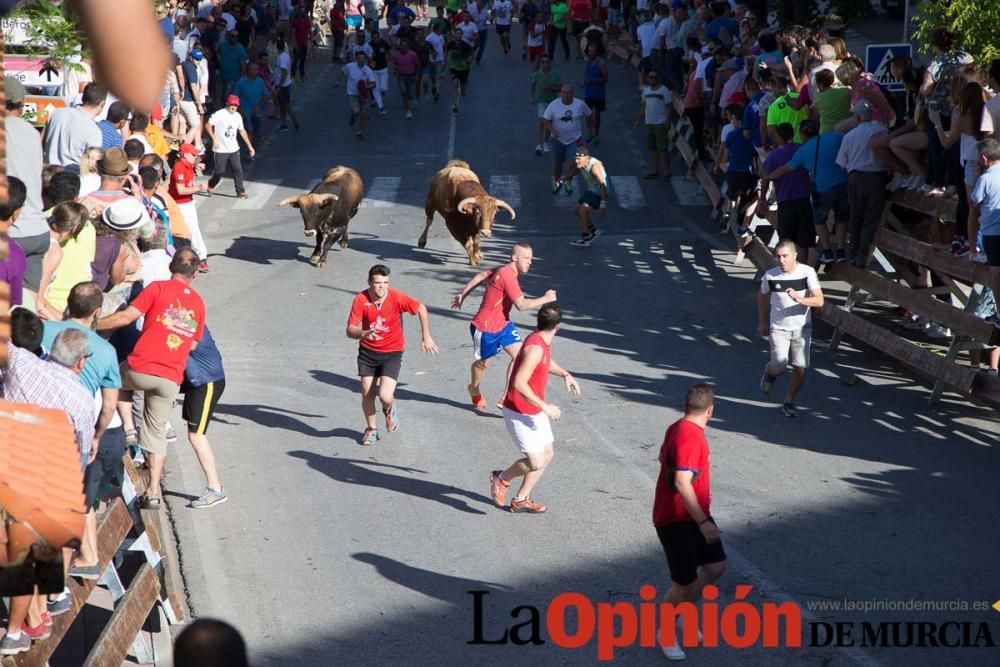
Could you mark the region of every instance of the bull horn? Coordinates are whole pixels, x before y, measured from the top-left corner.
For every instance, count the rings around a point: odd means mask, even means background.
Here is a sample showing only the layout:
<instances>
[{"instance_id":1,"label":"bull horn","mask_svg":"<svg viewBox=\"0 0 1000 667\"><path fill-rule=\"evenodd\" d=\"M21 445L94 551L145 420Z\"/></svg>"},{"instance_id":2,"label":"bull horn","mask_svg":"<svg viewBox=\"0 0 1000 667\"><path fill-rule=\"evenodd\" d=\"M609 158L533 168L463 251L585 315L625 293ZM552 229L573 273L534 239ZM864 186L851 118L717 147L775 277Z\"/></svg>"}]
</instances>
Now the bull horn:
<instances>
[{"instance_id":1,"label":"bull horn","mask_svg":"<svg viewBox=\"0 0 1000 667\"><path fill-rule=\"evenodd\" d=\"M469 197L460 201L456 208L459 213L466 213L463 209L467 206L475 207L477 203L475 197Z\"/></svg>"},{"instance_id":2,"label":"bull horn","mask_svg":"<svg viewBox=\"0 0 1000 667\"><path fill-rule=\"evenodd\" d=\"M323 206L333 202L339 200L339 196L335 194L329 193L324 193L313 195L314 201L318 205Z\"/></svg>"},{"instance_id":3,"label":"bull horn","mask_svg":"<svg viewBox=\"0 0 1000 667\"><path fill-rule=\"evenodd\" d=\"M280 207L291 205L297 208L302 195L298 195L296 196L288 197L279 202L278 205Z\"/></svg>"},{"instance_id":4,"label":"bull horn","mask_svg":"<svg viewBox=\"0 0 1000 667\"><path fill-rule=\"evenodd\" d=\"M516 219L516 214L513 208L506 202L500 199L496 199L496 205L500 208L505 209L511 216L512 220Z\"/></svg>"}]
</instances>

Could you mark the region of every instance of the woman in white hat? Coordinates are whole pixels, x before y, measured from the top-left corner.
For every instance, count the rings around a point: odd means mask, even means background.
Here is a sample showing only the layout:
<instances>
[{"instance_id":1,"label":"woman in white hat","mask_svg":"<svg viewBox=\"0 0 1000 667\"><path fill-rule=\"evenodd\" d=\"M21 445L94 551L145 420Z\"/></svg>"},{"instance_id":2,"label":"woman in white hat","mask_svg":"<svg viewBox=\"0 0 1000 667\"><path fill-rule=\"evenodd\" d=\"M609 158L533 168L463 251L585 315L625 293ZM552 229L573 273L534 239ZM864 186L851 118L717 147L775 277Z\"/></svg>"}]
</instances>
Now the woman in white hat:
<instances>
[{"instance_id":1,"label":"woman in white hat","mask_svg":"<svg viewBox=\"0 0 1000 667\"><path fill-rule=\"evenodd\" d=\"M105 312L113 312L120 305L127 302L136 283L141 283L142 271L142 262L137 240L142 227L151 225L151 220L146 209L138 199L130 197L115 201L102 211L100 223L96 225L98 245L93 266L93 278L109 295L105 299Z\"/></svg>"}]
</instances>

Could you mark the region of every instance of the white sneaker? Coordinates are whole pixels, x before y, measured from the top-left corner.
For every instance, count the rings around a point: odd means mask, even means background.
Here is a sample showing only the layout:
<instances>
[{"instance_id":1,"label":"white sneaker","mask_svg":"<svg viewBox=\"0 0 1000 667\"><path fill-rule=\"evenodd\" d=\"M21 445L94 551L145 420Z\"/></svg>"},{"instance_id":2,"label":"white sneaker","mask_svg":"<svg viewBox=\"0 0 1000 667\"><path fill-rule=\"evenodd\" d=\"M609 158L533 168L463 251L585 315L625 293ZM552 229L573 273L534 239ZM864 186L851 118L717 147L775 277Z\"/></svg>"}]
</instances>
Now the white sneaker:
<instances>
[{"instance_id":1,"label":"white sneaker","mask_svg":"<svg viewBox=\"0 0 1000 667\"><path fill-rule=\"evenodd\" d=\"M534 151L537 156L541 156L543 152L543 148L541 144L537 144L534 150Z\"/></svg>"},{"instance_id":2,"label":"white sneaker","mask_svg":"<svg viewBox=\"0 0 1000 667\"><path fill-rule=\"evenodd\" d=\"M969 260L976 263L980 263L984 264L987 263L987 258L984 252L980 251L976 251L974 252L970 252L968 256Z\"/></svg>"},{"instance_id":3,"label":"white sneaker","mask_svg":"<svg viewBox=\"0 0 1000 667\"><path fill-rule=\"evenodd\" d=\"M896 173L886 186L886 190L890 192L894 192L900 189L904 181L904 177L900 173Z\"/></svg>"},{"instance_id":4,"label":"white sneaker","mask_svg":"<svg viewBox=\"0 0 1000 667\"><path fill-rule=\"evenodd\" d=\"M676 644L674 645L665 645L660 647L665 657L670 661L682 661L686 659L686 655L682 648Z\"/></svg>"},{"instance_id":5,"label":"white sneaker","mask_svg":"<svg viewBox=\"0 0 1000 667\"><path fill-rule=\"evenodd\" d=\"M925 179L918 174L914 174L908 178L905 184L904 183L904 188L911 191L917 191L924 185Z\"/></svg>"},{"instance_id":6,"label":"white sneaker","mask_svg":"<svg viewBox=\"0 0 1000 667\"><path fill-rule=\"evenodd\" d=\"M545 153L550 153L550 146L546 141L546 143L542 145L543 151Z\"/></svg>"},{"instance_id":7,"label":"white sneaker","mask_svg":"<svg viewBox=\"0 0 1000 667\"><path fill-rule=\"evenodd\" d=\"M408 119L412 119L413 117L413 115L411 111L407 111L405 115L405 118Z\"/></svg>"}]
</instances>

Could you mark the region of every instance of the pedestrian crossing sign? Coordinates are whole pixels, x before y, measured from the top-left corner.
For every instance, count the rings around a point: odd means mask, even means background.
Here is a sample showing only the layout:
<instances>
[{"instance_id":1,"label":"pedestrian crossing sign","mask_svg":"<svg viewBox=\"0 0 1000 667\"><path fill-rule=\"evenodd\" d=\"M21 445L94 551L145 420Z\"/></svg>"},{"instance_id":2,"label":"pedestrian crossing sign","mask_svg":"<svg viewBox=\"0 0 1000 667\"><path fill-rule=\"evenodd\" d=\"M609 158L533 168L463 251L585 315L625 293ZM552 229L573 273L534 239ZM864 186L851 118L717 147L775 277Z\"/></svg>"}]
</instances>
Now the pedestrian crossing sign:
<instances>
[{"instance_id":1,"label":"pedestrian crossing sign","mask_svg":"<svg viewBox=\"0 0 1000 667\"><path fill-rule=\"evenodd\" d=\"M874 80L886 88L893 91L903 91L903 84L895 80L891 73L890 68L891 60L900 55L912 55L912 46L907 43L898 43L896 44L869 44L866 48L866 70L871 73Z\"/></svg>"}]
</instances>

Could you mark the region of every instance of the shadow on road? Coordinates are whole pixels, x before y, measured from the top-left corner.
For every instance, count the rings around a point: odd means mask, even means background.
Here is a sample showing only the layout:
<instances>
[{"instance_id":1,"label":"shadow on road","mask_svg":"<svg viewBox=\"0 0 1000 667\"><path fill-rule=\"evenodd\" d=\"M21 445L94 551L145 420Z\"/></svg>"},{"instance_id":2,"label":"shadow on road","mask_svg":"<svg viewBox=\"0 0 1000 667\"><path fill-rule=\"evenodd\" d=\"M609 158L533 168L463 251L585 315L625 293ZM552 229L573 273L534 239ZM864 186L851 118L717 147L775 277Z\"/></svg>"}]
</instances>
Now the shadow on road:
<instances>
[{"instance_id":1,"label":"shadow on road","mask_svg":"<svg viewBox=\"0 0 1000 667\"><path fill-rule=\"evenodd\" d=\"M306 461L311 468L326 475L337 482L384 489L390 491L440 503L463 512L484 515L484 511L472 507L464 501L451 496L459 496L493 507L492 500L486 496L448 485L407 476L390 474L373 468L390 469L405 473L428 474L427 471L404 466L323 455L307 451L298 450L287 452L289 456Z\"/></svg>"},{"instance_id":2,"label":"shadow on road","mask_svg":"<svg viewBox=\"0 0 1000 667\"><path fill-rule=\"evenodd\" d=\"M322 419L327 419L328 416L297 412L276 407L257 404L219 404L216 409L217 413L241 418L271 428L299 433L307 436L324 438L341 437L356 440L360 434L357 430L338 428L326 430L318 429L295 417L304 417Z\"/></svg>"},{"instance_id":3,"label":"shadow on road","mask_svg":"<svg viewBox=\"0 0 1000 667\"><path fill-rule=\"evenodd\" d=\"M458 577L408 565L400 561L384 556L368 552L359 552L350 555L356 560L372 565L383 578L399 585L449 604L458 604L466 602L463 598L469 590L489 590L493 592L512 592L513 588L502 584Z\"/></svg>"}]
</instances>

